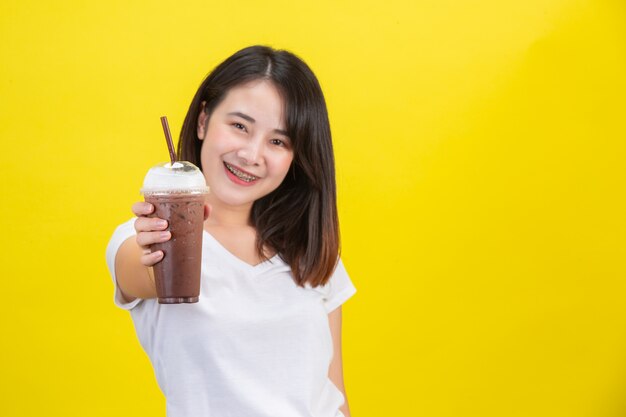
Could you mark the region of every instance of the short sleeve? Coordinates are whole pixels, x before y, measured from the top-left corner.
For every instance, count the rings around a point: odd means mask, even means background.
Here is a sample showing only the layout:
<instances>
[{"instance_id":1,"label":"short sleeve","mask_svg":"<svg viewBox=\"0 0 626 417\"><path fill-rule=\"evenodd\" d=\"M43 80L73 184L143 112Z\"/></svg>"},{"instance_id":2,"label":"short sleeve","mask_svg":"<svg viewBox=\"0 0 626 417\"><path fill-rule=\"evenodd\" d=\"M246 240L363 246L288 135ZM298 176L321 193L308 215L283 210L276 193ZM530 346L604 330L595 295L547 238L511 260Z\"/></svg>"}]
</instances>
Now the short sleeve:
<instances>
[{"instance_id":1,"label":"short sleeve","mask_svg":"<svg viewBox=\"0 0 626 417\"><path fill-rule=\"evenodd\" d=\"M332 276L327 284L328 288L328 292L325 301L325 306L327 313L330 313L346 301L356 293L356 289L348 275L342 261L340 259Z\"/></svg>"},{"instance_id":2,"label":"short sleeve","mask_svg":"<svg viewBox=\"0 0 626 417\"><path fill-rule=\"evenodd\" d=\"M108 268L114 284L114 302L116 306L129 311L139 304L143 300L138 298L130 302L126 302L123 297L118 285L115 272L115 258L119 248L126 239L137 234L134 228L134 224L136 217L133 218L122 224L117 227L109 241L106 250L106 260Z\"/></svg>"}]
</instances>

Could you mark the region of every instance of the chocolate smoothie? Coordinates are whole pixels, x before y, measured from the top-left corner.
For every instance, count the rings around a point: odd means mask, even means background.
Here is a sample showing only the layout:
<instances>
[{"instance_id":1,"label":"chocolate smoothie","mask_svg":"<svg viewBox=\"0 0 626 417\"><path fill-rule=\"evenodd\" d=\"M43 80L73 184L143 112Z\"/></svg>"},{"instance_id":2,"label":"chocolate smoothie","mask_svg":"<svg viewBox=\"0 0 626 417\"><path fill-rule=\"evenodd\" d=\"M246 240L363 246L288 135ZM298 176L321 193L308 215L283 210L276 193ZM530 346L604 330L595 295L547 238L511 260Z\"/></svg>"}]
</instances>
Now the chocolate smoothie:
<instances>
[{"instance_id":1,"label":"chocolate smoothie","mask_svg":"<svg viewBox=\"0 0 626 417\"><path fill-rule=\"evenodd\" d=\"M171 193L167 194L153 194L145 197L145 201L155 205L155 212L150 216L168 220L171 237L168 241L152 245L152 251L162 250L164 254L163 259L153 266L159 303L164 304L191 303L197 302L200 290L200 280L203 232L205 194L194 194L186 193L176 194Z\"/></svg>"},{"instance_id":2,"label":"chocolate smoothie","mask_svg":"<svg viewBox=\"0 0 626 417\"><path fill-rule=\"evenodd\" d=\"M155 211L148 217L156 217L167 221L171 237L168 241L152 244L150 248L152 252L161 250L165 256L153 266L158 300L160 304L194 303L199 301L204 215L204 204L208 190L203 174L195 165L186 161L178 161L174 163L161 163L151 168L146 175L141 191L145 201L154 205Z\"/></svg>"}]
</instances>

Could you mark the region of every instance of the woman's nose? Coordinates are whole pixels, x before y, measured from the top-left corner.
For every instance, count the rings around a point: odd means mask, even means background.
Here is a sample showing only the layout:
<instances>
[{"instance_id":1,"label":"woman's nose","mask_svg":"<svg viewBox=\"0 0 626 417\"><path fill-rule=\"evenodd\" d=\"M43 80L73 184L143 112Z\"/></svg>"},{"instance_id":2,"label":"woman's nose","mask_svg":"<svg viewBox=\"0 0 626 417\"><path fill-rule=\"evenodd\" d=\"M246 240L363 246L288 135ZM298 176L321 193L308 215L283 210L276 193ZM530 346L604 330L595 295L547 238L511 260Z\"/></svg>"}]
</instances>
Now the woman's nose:
<instances>
[{"instance_id":1,"label":"woman's nose","mask_svg":"<svg viewBox=\"0 0 626 417\"><path fill-rule=\"evenodd\" d=\"M237 152L237 156L247 165L259 165L262 158L262 141L254 139L248 141L245 146L241 147Z\"/></svg>"}]
</instances>

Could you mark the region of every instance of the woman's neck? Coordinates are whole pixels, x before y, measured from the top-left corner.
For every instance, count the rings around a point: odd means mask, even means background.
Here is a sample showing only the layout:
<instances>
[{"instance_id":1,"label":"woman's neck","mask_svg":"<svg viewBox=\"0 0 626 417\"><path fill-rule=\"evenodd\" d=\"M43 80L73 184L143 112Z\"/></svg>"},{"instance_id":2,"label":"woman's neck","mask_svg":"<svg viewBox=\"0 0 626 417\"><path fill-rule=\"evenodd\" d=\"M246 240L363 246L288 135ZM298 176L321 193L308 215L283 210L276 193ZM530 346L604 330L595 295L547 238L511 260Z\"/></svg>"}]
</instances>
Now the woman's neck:
<instances>
[{"instance_id":1,"label":"woman's neck","mask_svg":"<svg viewBox=\"0 0 626 417\"><path fill-rule=\"evenodd\" d=\"M218 201L214 201L210 198L208 198L207 202L211 207L211 211L208 218L205 222L205 226L212 227L222 227L231 228L250 227L250 215L252 207L252 204L241 206L229 206Z\"/></svg>"}]
</instances>

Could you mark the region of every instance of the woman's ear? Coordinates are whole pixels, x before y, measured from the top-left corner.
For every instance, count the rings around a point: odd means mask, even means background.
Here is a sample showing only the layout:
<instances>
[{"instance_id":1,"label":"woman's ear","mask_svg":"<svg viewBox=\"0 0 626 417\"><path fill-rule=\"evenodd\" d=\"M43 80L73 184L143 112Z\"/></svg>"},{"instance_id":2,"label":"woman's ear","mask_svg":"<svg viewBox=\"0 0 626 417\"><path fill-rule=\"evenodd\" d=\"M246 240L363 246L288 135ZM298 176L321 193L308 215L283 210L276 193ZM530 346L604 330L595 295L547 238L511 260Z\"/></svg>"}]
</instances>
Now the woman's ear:
<instances>
[{"instance_id":1,"label":"woman's ear","mask_svg":"<svg viewBox=\"0 0 626 417\"><path fill-rule=\"evenodd\" d=\"M198 117L197 126L197 135L199 140L203 140L206 134L206 130L208 126L208 120L209 116L205 110L206 101L201 102L201 109Z\"/></svg>"}]
</instances>

